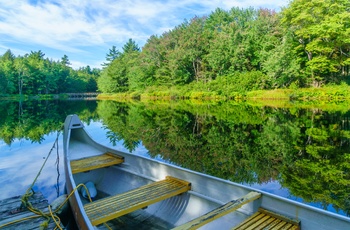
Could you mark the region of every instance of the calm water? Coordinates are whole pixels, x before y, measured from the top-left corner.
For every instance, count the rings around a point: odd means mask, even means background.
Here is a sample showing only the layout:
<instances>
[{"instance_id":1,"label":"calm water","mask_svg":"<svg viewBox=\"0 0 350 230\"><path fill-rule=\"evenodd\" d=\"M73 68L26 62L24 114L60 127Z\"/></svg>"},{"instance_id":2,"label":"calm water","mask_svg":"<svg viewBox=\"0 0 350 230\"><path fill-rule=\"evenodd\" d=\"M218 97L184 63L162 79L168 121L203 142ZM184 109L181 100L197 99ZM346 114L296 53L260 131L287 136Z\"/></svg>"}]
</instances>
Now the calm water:
<instances>
[{"instance_id":1,"label":"calm water","mask_svg":"<svg viewBox=\"0 0 350 230\"><path fill-rule=\"evenodd\" d=\"M344 215L350 214L350 111L341 107L328 111L316 108L310 109L261 107L238 103L210 103L195 104L189 101L173 102L156 102L144 104L139 102L123 103L108 101L67 101L11 102L1 101L0 109L0 199L23 194L33 181L53 145L66 116L73 113L78 114L85 123L87 129L96 140L119 150L130 152L168 162L201 172L254 187L272 193ZM50 202L64 192L64 178L62 144L62 136L58 135L59 144L54 147L44 169L33 189L43 192Z\"/></svg>"}]
</instances>

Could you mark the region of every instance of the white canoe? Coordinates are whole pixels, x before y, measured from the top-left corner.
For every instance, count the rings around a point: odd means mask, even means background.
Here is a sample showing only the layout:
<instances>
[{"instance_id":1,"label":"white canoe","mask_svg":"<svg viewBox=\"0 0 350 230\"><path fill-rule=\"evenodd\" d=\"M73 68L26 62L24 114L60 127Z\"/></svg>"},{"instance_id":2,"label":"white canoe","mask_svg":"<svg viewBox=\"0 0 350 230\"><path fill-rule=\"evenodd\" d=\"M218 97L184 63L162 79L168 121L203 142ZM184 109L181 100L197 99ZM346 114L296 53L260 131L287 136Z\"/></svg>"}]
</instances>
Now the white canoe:
<instances>
[{"instance_id":1,"label":"white canoe","mask_svg":"<svg viewBox=\"0 0 350 230\"><path fill-rule=\"evenodd\" d=\"M246 186L172 165L132 154L121 152L95 142L89 135L77 115L70 115L66 117L64 133L64 146L66 185L68 193L72 191L80 184L94 185L89 189L93 196L97 193L96 197L91 202L82 196L85 190L80 189L76 190L70 200L71 207L77 224L80 229L195 229L199 228L204 229L257 229L258 227L266 229L339 229L350 229L350 218L316 208L278 196L253 189Z\"/></svg>"}]
</instances>

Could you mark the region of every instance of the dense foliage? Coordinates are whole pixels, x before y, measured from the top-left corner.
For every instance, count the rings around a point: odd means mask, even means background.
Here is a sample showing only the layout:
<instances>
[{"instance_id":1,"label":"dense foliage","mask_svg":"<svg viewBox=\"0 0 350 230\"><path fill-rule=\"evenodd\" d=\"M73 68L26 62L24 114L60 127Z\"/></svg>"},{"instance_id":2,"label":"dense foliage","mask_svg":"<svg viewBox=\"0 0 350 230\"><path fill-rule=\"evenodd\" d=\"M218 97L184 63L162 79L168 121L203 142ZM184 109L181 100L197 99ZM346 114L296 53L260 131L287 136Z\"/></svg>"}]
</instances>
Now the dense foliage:
<instances>
[{"instance_id":1,"label":"dense foliage","mask_svg":"<svg viewBox=\"0 0 350 230\"><path fill-rule=\"evenodd\" d=\"M152 89L159 89L192 84L201 84L201 91L215 91L222 95L224 87L230 87L230 91L240 92L261 89L271 89L291 87L316 87L330 83L338 84L343 81L349 82L348 78L350 74L350 2L346 0L294 0L284 9L278 13L272 10L251 8L245 9L233 8L227 11L221 9L217 9L206 17L196 17L159 36L155 35L150 37L141 52L133 41L129 40L121 52L116 55L115 46L107 57L109 58L98 84L99 90L105 93L132 92L142 92ZM126 50L130 45L135 48Z\"/></svg>"},{"instance_id":2,"label":"dense foliage","mask_svg":"<svg viewBox=\"0 0 350 230\"><path fill-rule=\"evenodd\" d=\"M0 95L15 94L27 94L31 95L38 94L54 94L74 92L95 92L97 89L97 85L96 81L101 71L97 69L92 69L88 66L79 68L78 70L75 70L70 67L70 63L68 58L65 54L59 61L54 61L43 57L46 55L41 51L31 52L22 56L16 56L8 49L0 58Z\"/></svg>"}]
</instances>

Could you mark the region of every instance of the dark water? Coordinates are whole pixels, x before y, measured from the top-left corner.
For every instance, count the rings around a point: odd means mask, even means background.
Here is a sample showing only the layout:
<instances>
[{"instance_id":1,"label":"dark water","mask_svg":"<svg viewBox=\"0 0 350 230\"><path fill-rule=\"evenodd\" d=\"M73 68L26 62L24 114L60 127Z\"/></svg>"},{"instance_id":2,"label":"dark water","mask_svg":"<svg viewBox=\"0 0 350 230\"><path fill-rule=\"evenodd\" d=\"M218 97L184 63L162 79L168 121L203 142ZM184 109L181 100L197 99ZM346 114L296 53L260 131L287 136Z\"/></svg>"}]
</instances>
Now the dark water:
<instances>
[{"instance_id":1,"label":"dark water","mask_svg":"<svg viewBox=\"0 0 350 230\"><path fill-rule=\"evenodd\" d=\"M190 101L141 103L140 102L126 103L110 101L45 101L15 102L1 101L0 109L0 199L22 194L29 187L52 147L65 118L68 114L77 113L85 123L90 134L98 141L118 149L172 163L183 167L254 187L272 193L344 215L350 215L350 111L346 109L303 109L296 107L282 108L264 107L232 102L194 104ZM58 136L59 145L55 146L47 163L34 188L41 191L51 201L64 192L64 181L62 155L62 136Z\"/></svg>"}]
</instances>

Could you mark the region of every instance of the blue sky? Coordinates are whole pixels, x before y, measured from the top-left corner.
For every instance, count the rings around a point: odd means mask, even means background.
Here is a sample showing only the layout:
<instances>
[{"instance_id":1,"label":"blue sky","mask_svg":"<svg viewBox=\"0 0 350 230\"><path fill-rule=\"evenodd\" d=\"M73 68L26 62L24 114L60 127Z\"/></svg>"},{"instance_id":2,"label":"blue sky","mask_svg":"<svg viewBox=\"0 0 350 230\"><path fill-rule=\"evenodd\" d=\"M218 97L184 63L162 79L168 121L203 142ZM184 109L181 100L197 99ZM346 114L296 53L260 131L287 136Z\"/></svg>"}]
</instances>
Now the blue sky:
<instances>
[{"instance_id":1,"label":"blue sky","mask_svg":"<svg viewBox=\"0 0 350 230\"><path fill-rule=\"evenodd\" d=\"M289 0L166 0L162 1L158 0L26 0L0 0L0 56L9 49L17 56L40 50L49 58L55 60L60 60L63 55L68 56L73 68L89 65L93 67L100 68L110 48L114 45L120 50L130 37L141 47L145 44L151 35L160 35L164 32L174 28L185 20L198 16L208 15L217 8L228 10L234 7L244 8L249 7L274 9L278 11L288 4Z\"/></svg>"}]
</instances>

